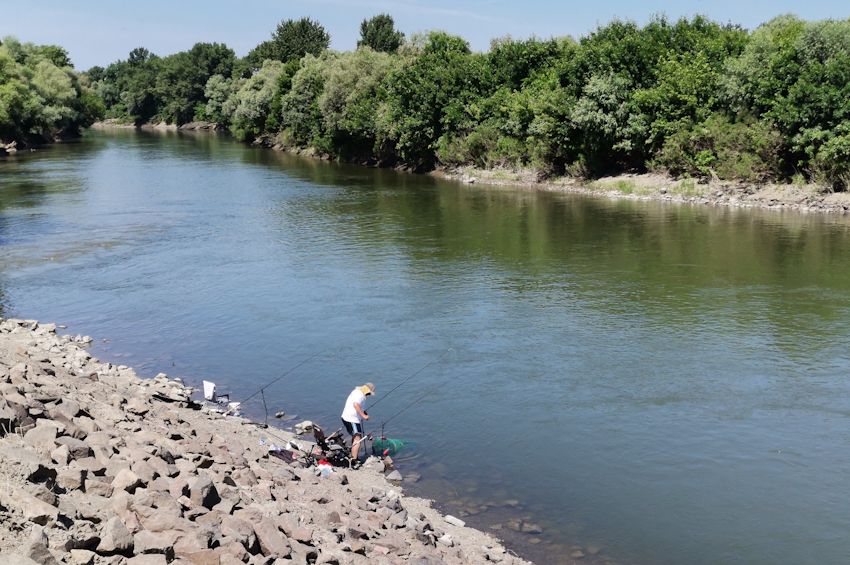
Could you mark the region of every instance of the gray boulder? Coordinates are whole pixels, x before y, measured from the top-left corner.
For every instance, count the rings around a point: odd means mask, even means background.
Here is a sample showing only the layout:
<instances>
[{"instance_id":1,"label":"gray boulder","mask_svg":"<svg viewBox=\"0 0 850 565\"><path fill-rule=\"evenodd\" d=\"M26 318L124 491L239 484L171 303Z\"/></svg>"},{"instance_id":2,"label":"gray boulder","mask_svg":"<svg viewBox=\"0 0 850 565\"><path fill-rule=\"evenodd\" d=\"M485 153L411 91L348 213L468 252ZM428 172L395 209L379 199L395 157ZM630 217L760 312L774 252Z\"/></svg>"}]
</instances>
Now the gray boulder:
<instances>
[{"instance_id":1,"label":"gray boulder","mask_svg":"<svg viewBox=\"0 0 850 565\"><path fill-rule=\"evenodd\" d=\"M57 428L52 426L40 426L27 431L24 437L24 442L31 446L38 452L44 455L49 455L56 447Z\"/></svg>"},{"instance_id":2,"label":"gray boulder","mask_svg":"<svg viewBox=\"0 0 850 565\"><path fill-rule=\"evenodd\" d=\"M212 509L221 500L217 490L211 478L205 474L201 474L189 480L188 484L189 494L189 498L195 505L202 506L208 509Z\"/></svg>"},{"instance_id":3,"label":"gray boulder","mask_svg":"<svg viewBox=\"0 0 850 565\"><path fill-rule=\"evenodd\" d=\"M291 552L291 547L288 541L277 528L269 519L264 518L253 523L254 531L262 552L266 557L287 558Z\"/></svg>"},{"instance_id":4,"label":"gray boulder","mask_svg":"<svg viewBox=\"0 0 850 565\"><path fill-rule=\"evenodd\" d=\"M97 547L97 552L110 554L117 553L127 553L133 548L134 540L133 536L127 529L118 517L114 517L107 521L101 530L101 540Z\"/></svg>"},{"instance_id":5,"label":"gray boulder","mask_svg":"<svg viewBox=\"0 0 850 565\"><path fill-rule=\"evenodd\" d=\"M166 556L157 554L147 554L145 555L140 555L133 557L126 561L126 565L166 565L167 563Z\"/></svg>"},{"instance_id":6,"label":"gray boulder","mask_svg":"<svg viewBox=\"0 0 850 565\"><path fill-rule=\"evenodd\" d=\"M112 482L112 487L116 490L124 490L130 493L134 493L136 489L144 485L141 479L130 469L124 468L119 471Z\"/></svg>"}]
</instances>

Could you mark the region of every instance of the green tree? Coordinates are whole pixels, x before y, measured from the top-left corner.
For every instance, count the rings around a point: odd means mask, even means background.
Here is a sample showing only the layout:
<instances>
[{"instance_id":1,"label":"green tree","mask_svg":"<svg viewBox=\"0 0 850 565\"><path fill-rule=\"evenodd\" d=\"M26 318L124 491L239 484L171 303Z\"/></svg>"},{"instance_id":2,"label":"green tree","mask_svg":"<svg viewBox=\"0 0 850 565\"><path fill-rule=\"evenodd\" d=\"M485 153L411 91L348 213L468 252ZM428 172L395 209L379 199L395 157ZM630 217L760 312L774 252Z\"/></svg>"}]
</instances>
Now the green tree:
<instances>
[{"instance_id":1,"label":"green tree","mask_svg":"<svg viewBox=\"0 0 850 565\"><path fill-rule=\"evenodd\" d=\"M635 129L640 131L643 125L639 117L631 111L630 102L631 94L629 78L618 74L598 74L590 77L583 89L582 94L573 107L570 117L571 126L576 130L572 135L579 138L583 171L592 174L600 174L632 166L629 156L634 148Z\"/></svg>"},{"instance_id":2,"label":"green tree","mask_svg":"<svg viewBox=\"0 0 850 565\"><path fill-rule=\"evenodd\" d=\"M365 19L361 22L360 29L360 39L357 44L360 47L367 46L376 51L390 53L396 52L404 40L404 34L396 30L393 18L387 14L379 14L369 19Z\"/></svg>"},{"instance_id":3,"label":"green tree","mask_svg":"<svg viewBox=\"0 0 850 565\"><path fill-rule=\"evenodd\" d=\"M433 167L439 139L444 135L451 136L471 129L479 116L476 103L491 90L484 56L472 54L467 43L462 38L441 32L430 32L420 54L391 74L386 81L387 109L385 116L387 136L394 142L399 156L407 163L417 169Z\"/></svg>"},{"instance_id":4,"label":"green tree","mask_svg":"<svg viewBox=\"0 0 850 565\"><path fill-rule=\"evenodd\" d=\"M205 86L204 92L204 96L207 101L204 110L205 119L223 125L229 125L235 108L235 95L238 91L244 82L244 79L238 78L227 78L220 74L214 74L208 80Z\"/></svg>"},{"instance_id":5,"label":"green tree","mask_svg":"<svg viewBox=\"0 0 850 565\"><path fill-rule=\"evenodd\" d=\"M205 87L210 77L214 75L228 76L232 73L235 61L235 53L224 44L212 43L197 43L188 51L175 54L161 59L156 78L157 117L169 123L182 124L193 120L202 107L206 105L204 94Z\"/></svg>"},{"instance_id":6,"label":"green tree","mask_svg":"<svg viewBox=\"0 0 850 565\"><path fill-rule=\"evenodd\" d=\"M848 165L842 161L844 138L843 127L850 115L850 21L805 22L793 16L782 16L771 21L754 31L746 48L740 56L729 63L726 79L728 105L738 113L761 116L763 120L776 125L785 141L782 173L787 176L802 171L838 187L844 186L842 169ZM829 159L839 159L831 164Z\"/></svg>"},{"instance_id":7,"label":"green tree","mask_svg":"<svg viewBox=\"0 0 850 565\"><path fill-rule=\"evenodd\" d=\"M273 33L271 39L260 44L249 53L246 58L252 68L259 69L265 60L273 60L285 62L302 59L306 54L319 55L330 45L330 36L322 25L317 22L305 17L297 20L289 19L280 22Z\"/></svg>"},{"instance_id":8,"label":"green tree","mask_svg":"<svg viewBox=\"0 0 850 565\"><path fill-rule=\"evenodd\" d=\"M329 61L325 73L324 86L317 102L324 126L333 148L332 152L345 158L369 159L374 157L385 159L391 156L378 142L380 125L378 119L380 113L383 84L390 72L397 67L398 59L388 54L374 51L368 48L360 48L353 52L343 53Z\"/></svg>"},{"instance_id":9,"label":"green tree","mask_svg":"<svg viewBox=\"0 0 850 565\"><path fill-rule=\"evenodd\" d=\"M509 37L492 40L487 58L493 80L498 84L507 86L513 89L518 89L535 74L551 67L562 54L562 45L555 39L543 41L534 38L523 41L514 40Z\"/></svg>"},{"instance_id":10,"label":"green tree","mask_svg":"<svg viewBox=\"0 0 850 565\"><path fill-rule=\"evenodd\" d=\"M231 129L235 135L241 139L253 139L265 132L265 124L269 114L272 102L276 93L279 78L284 68L283 62L272 60L266 60L258 72L244 83L234 95L231 103L233 108Z\"/></svg>"},{"instance_id":11,"label":"green tree","mask_svg":"<svg viewBox=\"0 0 850 565\"><path fill-rule=\"evenodd\" d=\"M329 150L328 141L324 135L325 131L319 105L319 98L323 91L327 73L326 71L330 61L337 57L337 53L328 51L318 57L311 55L305 56L299 69L292 78L290 91L283 96L282 103L282 124L286 129L292 141L301 146L313 146L325 150Z\"/></svg>"},{"instance_id":12,"label":"green tree","mask_svg":"<svg viewBox=\"0 0 850 565\"><path fill-rule=\"evenodd\" d=\"M145 48L136 48L130 52L126 66L120 65L115 72L124 74L119 81L119 97L127 115L138 125L148 122L157 114L159 103L157 96L156 79L159 69L160 59Z\"/></svg>"},{"instance_id":13,"label":"green tree","mask_svg":"<svg viewBox=\"0 0 850 565\"><path fill-rule=\"evenodd\" d=\"M25 143L39 143L53 140L56 136L74 134L97 118L102 108L89 89L83 85L78 76L71 67L65 51L57 46L22 43L15 38L7 37L0 44L0 140L8 141L13 140Z\"/></svg>"}]
</instances>

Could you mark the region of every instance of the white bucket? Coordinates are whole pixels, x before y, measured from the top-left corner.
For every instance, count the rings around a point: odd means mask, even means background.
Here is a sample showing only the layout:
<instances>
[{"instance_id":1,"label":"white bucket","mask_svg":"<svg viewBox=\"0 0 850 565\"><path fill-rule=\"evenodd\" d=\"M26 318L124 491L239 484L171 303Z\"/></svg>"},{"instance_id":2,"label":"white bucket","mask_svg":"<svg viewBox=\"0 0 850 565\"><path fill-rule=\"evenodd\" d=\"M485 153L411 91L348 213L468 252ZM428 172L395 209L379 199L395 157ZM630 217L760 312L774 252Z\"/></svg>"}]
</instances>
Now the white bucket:
<instances>
[{"instance_id":1,"label":"white bucket","mask_svg":"<svg viewBox=\"0 0 850 565\"><path fill-rule=\"evenodd\" d=\"M208 381L203 381L204 398L209 401L216 402L216 396L215 391L216 387L215 383Z\"/></svg>"}]
</instances>

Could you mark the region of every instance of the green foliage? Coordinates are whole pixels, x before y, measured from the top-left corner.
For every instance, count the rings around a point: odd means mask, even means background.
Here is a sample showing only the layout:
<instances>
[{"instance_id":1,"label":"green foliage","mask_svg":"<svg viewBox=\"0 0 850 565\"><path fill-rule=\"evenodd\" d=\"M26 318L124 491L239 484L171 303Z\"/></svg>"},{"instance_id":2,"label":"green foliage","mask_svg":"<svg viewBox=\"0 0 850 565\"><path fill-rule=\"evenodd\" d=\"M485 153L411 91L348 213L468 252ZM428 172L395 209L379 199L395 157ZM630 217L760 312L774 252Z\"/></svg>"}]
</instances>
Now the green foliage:
<instances>
[{"instance_id":1,"label":"green foliage","mask_svg":"<svg viewBox=\"0 0 850 565\"><path fill-rule=\"evenodd\" d=\"M714 114L703 123L697 124L686 130L680 130L667 139L663 148L651 164L654 168L671 172L672 174L699 177L716 177L726 180L736 179L753 182L765 181L776 176L780 164L781 136L764 121L732 123L722 114Z\"/></svg>"},{"instance_id":2,"label":"green foliage","mask_svg":"<svg viewBox=\"0 0 850 565\"><path fill-rule=\"evenodd\" d=\"M89 78L105 104L108 117L120 118L139 124L151 121L164 121L169 123L182 124L193 120L198 109L205 114L206 101L205 86L212 75L228 76L232 74L236 60L233 50L223 44L213 43L197 43L189 50L160 58L143 48L137 48L130 52L127 60L114 63L105 69L96 66L88 72Z\"/></svg>"},{"instance_id":3,"label":"green foliage","mask_svg":"<svg viewBox=\"0 0 850 565\"><path fill-rule=\"evenodd\" d=\"M330 36L319 23L308 18L302 18L298 20L288 19L279 23L270 40L260 44L249 53L246 58L253 69L260 69L264 60L274 60L286 63L294 60L298 60L308 54L317 56L327 49L330 43Z\"/></svg>"},{"instance_id":4,"label":"green foliage","mask_svg":"<svg viewBox=\"0 0 850 565\"><path fill-rule=\"evenodd\" d=\"M428 36L421 53L390 75L386 82L388 137L394 144L401 159L417 168L428 168L434 165L438 140L447 133L472 130L478 118L476 103L490 88L485 56L471 54L468 44L463 39L440 32L432 32Z\"/></svg>"},{"instance_id":5,"label":"green foliage","mask_svg":"<svg viewBox=\"0 0 850 565\"><path fill-rule=\"evenodd\" d=\"M207 102L204 111L205 120L225 125L229 125L235 109L235 96L244 82L244 79L238 78L228 78L220 74L214 74L208 80L204 89L204 96Z\"/></svg>"},{"instance_id":6,"label":"green foliage","mask_svg":"<svg viewBox=\"0 0 850 565\"><path fill-rule=\"evenodd\" d=\"M589 78L569 117L570 122L575 131L572 135L579 139L579 148L584 166L592 173L602 173L628 166L628 154L633 148L632 134L634 129L643 126L635 120L635 115L631 112L629 82L623 75L610 74L608 75L594 75Z\"/></svg>"},{"instance_id":7,"label":"green foliage","mask_svg":"<svg viewBox=\"0 0 850 565\"><path fill-rule=\"evenodd\" d=\"M341 158L403 164L419 170L441 165L457 166L537 168L543 176L565 173L592 176L659 169L678 175L755 181L789 178L797 173L845 189L850 169L850 20L807 22L791 16L778 17L750 33L737 26L719 24L702 17L675 20L657 16L645 25L615 20L576 42L570 39L494 40L488 53L472 53L464 39L440 32L413 35L404 43L390 16L382 14L362 22L359 49L344 54L327 51L329 37L321 25L307 18L280 22L272 36L239 61L224 45L206 44L161 59L143 49L134 50L126 61L90 70L87 77L111 116L141 122L160 119L178 122L201 117L229 125L241 139L278 133L289 142ZM79 84L60 77L67 54L59 48L38 48L11 41L0 59L0 119L36 124L39 119L62 123L75 119L65 108ZM76 108L99 109L81 94ZM26 73L18 68L27 59Z\"/></svg>"},{"instance_id":8,"label":"green foliage","mask_svg":"<svg viewBox=\"0 0 850 565\"><path fill-rule=\"evenodd\" d=\"M301 67L301 60L293 60L285 63L281 72L278 78L275 93L269 108L269 113L266 120L265 127L265 132L278 132L282 127L282 121L283 99L284 95L290 91L292 87L292 80L294 76Z\"/></svg>"},{"instance_id":9,"label":"green foliage","mask_svg":"<svg viewBox=\"0 0 850 565\"><path fill-rule=\"evenodd\" d=\"M811 168L815 180L839 190L847 190L850 186L850 123L844 122L828 134L824 136L824 140L818 146L811 159Z\"/></svg>"},{"instance_id":10,"label":"green foliage","mask_svg":"<svg viewBox=\"0 0 850 565\"><path fill-rule=\"evenodd\" d=\"M389 14L382 14L374 16L370 19L362 21L360 27L360 39L357 43L358 47L368 47L376 51L390 53L395 53L404 41L404 34L394 28L394 19Z\"/></svg>"},{"instance_id":11,"label":"green foliage","mask_svg":"<svg viewBox=\"0 0 850 565\"><path fill-rule=\"evenodd\" d=\"M479 125L466 135L459 137L441 138L438 145L437 155L441 163L452 166L456 166L470 164L483 169L512 167L517 168L522 166L525 161L526 146L520 141L514 138L503 134L494 120L490 120Z\"/></svg>"},{"instance_id":12,"label":"green foliage","mask_svg":"<svg viewBox=\"0 0 850 565\"><path fill-rule=\"evenodd\" d=\"M158 108L156 81L160 59L146 49L140 47L132 50L126 61L115 62L104 69L95 68L89 78L95 91L101 98L106 108L106 118L118 118L139 124L152 120L156 116Z\"/></svg>"},{"instance_id":13,"label":"green foliage","mask_svg":"<svg viewBox=\"0 0 850 565\"><path fill-rule=\"evenodd\" d=\"M318 109L322 117L324 131L330 143L330 153L346 158L369 159L375 157L381 160L390 156L380 142L383 138L382 123L380 122L383 87L384 82L390 73L399 66L399 60L388 54L363 47L353 52L343 53L329 60L324 73L324 86L318 100Z\"/></svg>"},{"instance_id":14,"label":"green foliage","mask_svg":"<svg viewBox=\"0 0 850 565\"><path fill-rule=\"evenodd\" d=\"M805 22L790 15L775 19L753 32L750 42L740 57L730 62L727 83L727 95L735 110L761 116L777 125L786 143L783 159L783 172L790 175L799 170L806 170L826 177L821 180L841 184L842 171L847 164L841 150L844 125L850 117L850 21ZM829 165L825 162L825 155L833 155L839 162Z\"/></svg>"},{"instance_id":15,"label":"green foliage","mask_svg":"<svg viewBox=\"0 0 850 565\"><path fill-rule=\"evenodd\" d=\"M64 49L56 46L39 46L22 42L7 36L0 45L0 140L9 141L36 142L51 141L56 135L77 133L80 128L91 124L100 114L102 106L87 87L83 86L79 78L70 66L70 61Z\"/></svg>"},{"instance_id":16,"label":"green foliage","mask_svg":"<svg viewBox=\"0 0 850 565\"><path fill-rule=\"evenodd\" d=\"M668 137L681 130L690 128L692 124L702 122L720 106L718 93L721 74L712 64L703 51L695 54L672 56L660 64L660 80L652 87L635 92L634 101L636 105L646 117L648 128L646 139L651 151L660 147Z\"/></svg>"},{"instance_id":17,"label":"green foliage","mask_svg":"<svg viewBox=\"0 0 850 565\"><path fill-rule=\"evenodd\" d=\"M304 58L300 68L292 78L290 91L282 97L282 121L295 143L304 146L313 146L325 149L326 145L323 134L324 130L319 105L319 98L323 91L326 78L326 69L331 59L337 57L336 53L327 52L320 58L309 55Z\"/></svg>"},{"instance_id":18,"label":"green foliage","mask_svg":"<svg viewBox=\"0 0 850 565\"><path fill-rule=\"evenodd\" d=\"M492 79L497 84L506 86L511 89L520 89L525 83L537 73L544 71L556 63L558 58L564 55L564 43L554 40L542 41L534 38L524 41L517 41L507 37L493 40L487 58Z\"/></svg>"},{"instance_id":19,"label":"green foliage","mask_svg":"<svg viewBox=\"0 0 850 565\"><path fill-rule=\"evenodd\" d=\"M159 61L156 77L155 95L157 102L157 118L169 123L181 124L191 121L195 118L195 108L205 102L205 85L212 75L229 76L233 69L235 58L233 50L222 44L212 43L198 43L188 51L175 54L164 58Z\"/></svg>"},{"instance_id":20,"label":"green foliage","mask_svg":"<svg viewBox=\"0 0 850 565\"><path fill-rule=\"evenodd\" d=\"M631 22L615 21L583 39L574 57L564 63L560 73L561 84L575 93L578 100L572 119L576 136L581 139L580 157L583 167L593 174L641 168L663 144L666 137L703 119L718 107L717 92L725 59L741 52L746 41L746 34L739 27L718 25L702 17L678 20L674 25L661 16L642 28Z\"/></svg>"},{"instance_id":21,"label":"green foliage","mask_svg":"<svg viewBox=\"0 0 850 565\"><path fill-rule=\"evenodd\" d=\"M269 114L272 102L276 94L278 81L285 65L279 61L267 60L256 74L244 82L233 96L232 124L231 128L235 135L241 139L252 139L265 132L264 126Z\"/></svg>"},{"instance_id":22,"label":"green foliage","mask_svg":"<svg viewBox=\"0 0 850 565\"><path fill-rule=\"evenodd\" d=\"M232 71L236 56L232 49L221 43L197 43L189 50L161 59L156 77L157 117L163 121L179 125L194 120L196 106L205 102L204 89L209 78L214 75L229 76Z\"/></svg>"}]
</instances>

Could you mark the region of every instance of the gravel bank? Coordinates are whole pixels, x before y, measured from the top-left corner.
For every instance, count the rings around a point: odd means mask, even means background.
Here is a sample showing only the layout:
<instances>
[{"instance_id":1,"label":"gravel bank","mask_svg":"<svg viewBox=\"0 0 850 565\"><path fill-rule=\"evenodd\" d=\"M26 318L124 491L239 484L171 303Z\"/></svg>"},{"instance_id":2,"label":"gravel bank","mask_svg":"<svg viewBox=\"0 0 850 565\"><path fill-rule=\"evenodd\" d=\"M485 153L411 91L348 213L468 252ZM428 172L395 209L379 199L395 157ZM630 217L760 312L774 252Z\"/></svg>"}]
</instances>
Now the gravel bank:
<instances>
[{"instance_id":1,"label":"gravel bank","mask_svg":"<svg viewBox=\"0 0 850 565\"><path fill-rule=\"evenodd\" d=\"M470 184L519 187L529 189L572 193L623 200L654 201L736 208L754 208L774 210L791 210L804 213L823 213L845 215L850 213L850 192L833 192L815 184L800 185L767 183L763 184L752 184L715 180L700 182L694 179L676 179L660 174L626 174L589 181L571 177L563 177L539 181L535 171L485 170L468 167L461 167L456 169L434 171L435 176Z\"/></svg>"},{"instance_id":2,"label":"gravel bank","mask_svg":"<svg viewBox=\"0 0 850 565\"><path fill-rule=\"evenodd\" d=\"M261 440L266 432L247 421L200 408L190 400L192 390L164 375L142 380L130 368L97 361L84 350L89 338L57 336L55 325L9 319L0 321L0 564L20 564L211 565L292 563L343 564L375 563L458 564L491 562L516 565L528 563L508 553L498 540L435 511L426 500L404 496L399 487L384 478L382 463L375 458L358 470L337 470L328 477L317 477L313 469L289 464L269 455ZM293 439L289 433L275 430L275 435Z\"/></svg>"}]
</instances>

